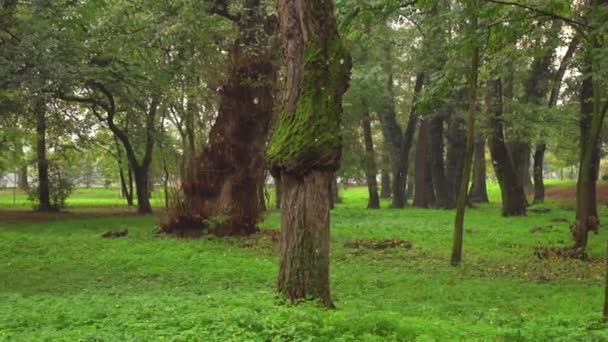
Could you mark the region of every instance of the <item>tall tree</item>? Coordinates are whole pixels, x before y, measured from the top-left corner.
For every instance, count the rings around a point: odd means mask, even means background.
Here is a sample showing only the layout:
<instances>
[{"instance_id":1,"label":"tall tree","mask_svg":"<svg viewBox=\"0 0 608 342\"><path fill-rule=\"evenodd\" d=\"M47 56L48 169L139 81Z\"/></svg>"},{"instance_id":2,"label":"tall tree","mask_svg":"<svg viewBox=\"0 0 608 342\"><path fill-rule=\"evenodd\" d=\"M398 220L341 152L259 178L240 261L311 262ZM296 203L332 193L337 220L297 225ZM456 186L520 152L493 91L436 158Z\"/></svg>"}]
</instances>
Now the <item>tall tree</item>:
<instances>
[{"instance_id":1,"label":"tall tree","mask_svg":"<svg viewBox=\"0 0 608 342\"><path fill-rule=\"evenodd\" d=\"M351 59L341 40L334 15L334 5L332 0L312 0L308 1L278 0L277 5L286 63L285 96L282 112L270 142L267 155L271 162L273 174L280 175L282 194L281 208L282 212L278 291L292 302L308 299L318 300L327 307L333 307L329 283L329 208L330 202L328 189L336 171L340 165L341 139L340 126L343 94L347 90L351 65Z\"/></svg>"},{"instance_id":2,"label":"tall tree","mask_svg":"<svg viewBox=\"0 0 608 342\"><path fill-rule=\"evenodd\" d=\"M468 114L466 124L466 145L463 166L463 174L459 188L457 197L455 218L454 223L454 237L451 258L451 266L458 266L462 260L462 256L464 232L464 220L467 196L472 165L474 140L475 134L475 123L477 107L478 78L480 63L480 47L476 41L478 36L478 1L471 1L467 7L467 11L470 17L467 33L471 40L470 52L470 64L466 74L466 81L468 93Z\"/></svg>"},{"instance_id":3,"label":"tall tree","mask_svg":"<svg viewBox=\"0 0 608 342\"><path fill-rule=\"evenodd\" d=\"M261 0L246 0L242 11L234 14L229 11L226 2L218 1L210 11L233 21L238 33L228 56L229 69L227 79L220 90L220 101L218 115L210 132L209 142L192 163L191 176L183 181L184 200L176 204L169 222L162 226L165 231L178 236L202 234L205 229L218 236L239 235L249 235L255 233L262 210L259 198L265 170L264 151L267 134L273 117L275 70L273 62L273 38L274 34L273 17L268 16Z\"/></svg>"}]
</instances>

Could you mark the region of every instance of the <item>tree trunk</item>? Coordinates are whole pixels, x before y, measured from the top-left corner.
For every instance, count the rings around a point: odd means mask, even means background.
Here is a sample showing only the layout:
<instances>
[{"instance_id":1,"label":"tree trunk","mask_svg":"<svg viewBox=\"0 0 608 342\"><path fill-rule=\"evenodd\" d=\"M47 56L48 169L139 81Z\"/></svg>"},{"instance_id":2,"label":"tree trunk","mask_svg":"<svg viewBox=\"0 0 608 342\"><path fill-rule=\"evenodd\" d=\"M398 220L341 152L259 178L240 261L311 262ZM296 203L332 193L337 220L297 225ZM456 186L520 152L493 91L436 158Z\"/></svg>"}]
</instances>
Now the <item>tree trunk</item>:
<instances>
[{"instance_id":1,"label":"tree trunk","mask_svg":"<svg viewBox=\"0 0 608 342\"><path fill-rule=\"evenodd\" d=\"M478 74L480 61L479 46L474 42L471 53L471 62L470 69L467 76L468 92L468 116L466 126L466 144L461 182L458 188L458 192L456 204L456 211L454 223L454 237L451 256L451 266L457 266L461 263L463 246L464 230L464 221L469 183L471 173L475 132L475 119L477 108ZM478 34L478 18L474 14L471 19L471 26L469 34L473 35L473 41ZM472 3L469 6L473 7L476 5Z\"/></svg>"},{"instance_id":2,"label":"tree trunk","mask_svg":"<svg viewBox=\"0 0 608 342\"><path fill-rule=\"evenodd\" d=\"M261 216L259 185L265 173L264 152L266 139L274 109L273 88L276 74L273 59L274 49L271 45L272 27L260 0L246 0L245 5L246 9L236 22L238 35L228 55L228 68L227 79L220 92L220 102L218 115L209 135L209 141L193 163L192 177L181 184L186 199L174 208L169 222L163 225L163 230L177 236L199 236L206 232L221 236L248 235L257 232L257 224Z\"/></svg>"},{"instance_id":3,"label":"tree trunk","mask_svg":"<svg viewBox=\"0 0 608 342\"><path fill-rule=\"evenodd\" d=\"M529 142L523 141L515 141L507 143L507 147L516 172L519 181L525 190L531 189L533 185L531 181L530 172L530 164L531 146Z\"/></svg>"},{"instance_id":4,"label":"tree trunk","mask_svg":"<svg viewBox=\"0 0 608 342\"><path fill-rule=\"evenodd\" d=\"M18 188L21 190L25 190L29 189L28 174L27 165L23 165L19 170L18 179Z\"/></svg>"},{"instance_id":5,"label":"tree trunk","mask_svg":"<svg viewBox=\"0 0 608 342\"><path fill-rule=\"evenodd\" d=\"M381 175L381 183L380 198L385 199L387 199L391 197L392 190L391 189L391 183L390 174L387 170L383 169L382 168Z\"/></svg>"},{"instance_id":6,"label":"tree trunk","mask_svg":"<svg viewBox=\"0 0 608 342\"><path fill-rule=\"evenodd\" d=\"M447 208L455 208L460 185L462 184L463 173L465 160L463 158L466 154L466 123L464 119L460 117L455 111L451 116L448 128L448 141L446 157L446 174L448 182L449 191L448 192L449 195L447 204ZM457 96L454 100L462 102L461 96Z\"/></svg>"},{"instance_id":7,"label":"tree trunk","mask_svg":"<svg viewBox=\"0 0 608 342\"><path fill-rule=\"evenodd\" d=\"M576 222L574 226L574 248L584 253L587 245L589 231L599 231L599 218L597 210L596 185L599 169L600 133L605 111L600 109L601 99L600 95L599 82L590 75L594 71L592 59L588 54L584 60L583 73L589 75L582 80L580 94L580 124L581 148L577 187Z\"/></svg>"},{"instance_id":8,"label":"tree trunk","mask_svg":"<svg viewBox=\"0 0 608 342\"><path fill-rule=\"evenodd\" d=\"M500 79L495 79L487 82L487 88L486 105L491 116L489 123L490 131L490 135L488 140L496 177L501 190L502 206L502 216L518 216L525 215L527 203L524 191L514 167L511 159L504 139L502 115L503 115L502 96L502 84Z\"/></svg>"},{"instance_id":9,"label":"tree trunk","mask_svg":"<svg viewBox=\"0 0 608 342\"><path fill-rule=\"evenodd\" d=\"M487 203L489 202L486 183L486 171L485 148L485 140L478 135L474 147L473 170L473 178L472 185L469 196L470 203Z\"/></svg>"},{"instance_id":10,"label":"tree trunk","mask_svg":"<svg viewBox=\"0 0 608 342\"><path fill-rule=\"evenodd\" d=\"M148 214L152 213L152 210L150 202L149 186L148 167L139 167L138 169L134 170L133 174L134 174L135 185L137 196L137 210L139 214Z\"/></svg>"},{"instance_id":11,"label":"tree trunk","mask_svg":"<svg viewBox=\"0 0 608 342\"><path fill-rule=\"evenodd\" d=\"M44 97L36 100L34 109L36 116L36 120L37 144L36 148L37 154L38 182L38 211L52 211L53 209L50 202L50 197L48 165L48 161L46 155L46 132L47 128L46 115L46 105Z\"/></svg>"},{"instance_id":12,"label":"tree trunk","mask_svg":"<svg viewBox=\"0 0 608 342\"><path fill-rule=\"evenodd\" d=\"M446 174L444 159L444 113L436 113L430 120L429 126L430 142L429 148L430 152L431 168L430 166L433 188L437 207L446 209L450 208L450 198L453 197L450 191Z\"/></svg>"},{"instance_id":13,"label":"tree trunk","mask_svg":"<svg viewBox=\"0 0 608 342\"><path fill-rule=\"evenodd\" d=\"M426 208L430 207L434 205L434 199L432 179L430 167L431 165L429 155L429 119L425 116L420 122L418 137L418 140L416 144L415 163L415 172L414 199L413 204L415 207Z\"/></svg>"},{"instance_id":14,"label":"tree trunk","mask_svg":"<svg viewBox=\"0 0 608 342\"><path fill-rule=\"evenodd\" d=\"M282 188L280 261L277 290L293 303L305 300L317 300L327 307L334 308L330 293L329 274L329 195L328 189L340 164L342 138L340 132L343 94L348 87L351 64L350 56L342 43L335 20L333 0L277 0L277 6L283 42L286 68L285 87L286 91L284 109L274 132L268 148L268 158L272 165L273 174L280 174Z\"/></svg>"},{"instance_id":15,"label":"tree trunk","mask_svg":"<svg viewBox=\"0 0 608 342\"><path fill-rule=\"evenodd\" d=\"M329 274L329 210L330 196L327 190L333 178L333 172L319 171L313 171L303 177L297 177L283 172L281 179L283 194L281 222L280 258L278 282L278 291L294 302L308 298L314 298L320 300L326 307L333 307L330 293ZM306 210L296 210L292 208L306 208Z\"/></svg>"},{"instance_id":16,"label":"tree trunk","mask_svg":"<svg viewBox=\"0 0 608 342\"><path fill-rule=\"evenodd\" d=\"M545 196L544 180L543 173L543 168L544 156L546 148L545 144L537 144L534 155L533 175L534 179L534 198L533 203L543 203Z\"/></svg>"},{"instance_id":17,"label":"tree trunk","mask_svg":"<svg viewBox=\"0 0 608 342\"><path fill-rule=\"evenodd\" d=\"M365 152L364 163L364 168L368 190L368 200L367 209L380 209L377 180L376 177L377 173L371 127L371 120L367 108L367 102L363 100L363 116L361 120L361 125L363 132L363 136Z\"/></svg>"},{"instance_id":18,"label":"tree trunk","mask_svg":"<svg viewBox=\"0 0 608 342\"><path fill-rule=\"evenodd\" d=\"M275 207L276 209L280 209L281 207L281 185L280 178L278 177L274 177L275 191Z\"/></svg>"}]
</instances>

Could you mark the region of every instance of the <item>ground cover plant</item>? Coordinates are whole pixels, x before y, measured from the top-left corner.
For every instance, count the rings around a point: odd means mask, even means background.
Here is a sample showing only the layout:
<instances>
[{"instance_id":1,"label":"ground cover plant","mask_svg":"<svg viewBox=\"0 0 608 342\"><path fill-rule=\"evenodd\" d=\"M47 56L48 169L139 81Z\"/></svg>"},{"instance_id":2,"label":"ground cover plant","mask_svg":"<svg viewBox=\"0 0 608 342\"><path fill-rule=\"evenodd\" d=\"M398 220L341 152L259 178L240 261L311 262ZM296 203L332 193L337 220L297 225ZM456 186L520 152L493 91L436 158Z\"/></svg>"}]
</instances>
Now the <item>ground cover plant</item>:
<instances>
[{"instance_id":1,"label":"ground cover plant","mask_svg":"<svg viewBox=\"0 0 608 342\"><path fill-rule=\"evenodd\" d=\"M318 341L353 340L376 341L442 341L449 340L492 341L554 340L559 341L601 341L608 338L608 331L601 321L599 310L602 304L605 230L591 241L589 252L591 260L541 259L534 255L534 247L566 245L570 239L569 223L560 221L572 213L551 202L543 205L550 212L511 218L500 218L496 186L490 186L491 203L477 206L468 212L466 222L465 257L460 268L449 267L452 211L409 208L405 210L387 209L388 203L382 202L383 209L371 212L365 209L366 189L353 187L342 192L343 202L332 211L331 258L331 282L337 310L327 310L314 303L295 306L288 305L276 297L277 245L269 233L246 238L207 238L192 240L157 237L151 230L159 222L155 216L115 215L110 211L97 213L97 217L82 216L99 195L110 191L79 190L69 203L72 213L54 214L58 219L38 221L33 217L0 223L0 340L12 341L61 340L67 341L160 340L180 341L203 340ZM345 247L351 240L403 239L411 242L412 247L379 249ZM279 214L271 211L261 225L265 232L279 227ZM100 237L106 230L129 228L128 236L111 240ZM601 219L608 219L608 211L602 206ZM14 208L3 203L1 214ZM112 205L108 194L103 202Z\"/></svg>"}]
</instances>

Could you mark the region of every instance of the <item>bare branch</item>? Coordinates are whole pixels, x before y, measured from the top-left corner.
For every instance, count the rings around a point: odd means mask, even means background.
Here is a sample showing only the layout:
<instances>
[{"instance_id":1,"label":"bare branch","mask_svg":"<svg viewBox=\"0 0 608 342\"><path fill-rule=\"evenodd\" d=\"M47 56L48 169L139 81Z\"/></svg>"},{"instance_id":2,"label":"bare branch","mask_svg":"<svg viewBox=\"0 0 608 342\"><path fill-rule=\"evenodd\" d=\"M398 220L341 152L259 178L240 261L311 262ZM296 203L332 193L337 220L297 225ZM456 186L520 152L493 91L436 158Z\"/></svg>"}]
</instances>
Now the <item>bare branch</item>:
<instances>
[{"instance_id":1,"label":"bare branch","mask_svg":"<svg viewBox=\"0 0 608 342\"><path fill-rule=\"evenodd\" d=\"M500 0L482 0L486 2L504 5L510 6L517 7L540 14L544 16L550 17L556 19L561 20L571 25L576 28L580 28L582 27L588 29L592 27L583 22L554 13L549 12L523 3L506 1Z\"/></svg>"}]
</instances>

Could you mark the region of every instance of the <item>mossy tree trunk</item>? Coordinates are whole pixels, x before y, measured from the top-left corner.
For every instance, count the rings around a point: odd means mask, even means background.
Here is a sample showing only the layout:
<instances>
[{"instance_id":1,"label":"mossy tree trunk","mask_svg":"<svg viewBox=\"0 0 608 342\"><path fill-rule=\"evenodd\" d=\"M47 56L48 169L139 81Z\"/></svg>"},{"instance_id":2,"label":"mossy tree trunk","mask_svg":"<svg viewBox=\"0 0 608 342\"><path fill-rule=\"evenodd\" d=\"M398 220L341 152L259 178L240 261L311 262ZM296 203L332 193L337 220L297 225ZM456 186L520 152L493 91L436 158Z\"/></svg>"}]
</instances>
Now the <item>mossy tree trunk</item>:
<instances>
[{"instance_id":1,"label":"mossy tree trunk","mask_svg":"<svg viewBox=\"0 0 608 342\"><path fill-rule=\"evenodd\" d=\"M256 225L261 216L260 187L265 171L264 152L266 140L273 114L273 91L276 75L273 59L274 51L273 41L275 29L260 0L247 0L244 4L244 9L237 14L231 14L223 2L218 2L210 11L232 20L237 29L237 37L229 51L227 78L221 89L218 115L210 132L208 142L193 161L190 176L183 183L184 200L173 208L170 220L164 226L164 230L177 236L197 236L206 232L220 236L250 235L258 231Z\"/></svg>"},{"instance_id":2,"label":"mossy tree trunk","mask_svg":"<svg viewBox=\"0 0 608 342\"><path fill-rule=\"evenodd\" d=\"M286 62L285 99L282 112L268 147L268 158L271 163L273 174L280 175L282 192L280 257L277 290L293 303L305 300L317 300L327 307L334 308L331 297L329 279L329 188L340 165L342 139L340 129L343 95L348 87L351 65L351 59L340 38L334 14L334 5L332 0L277 0L277 6Z\"/></svg>"}]
</instances>

